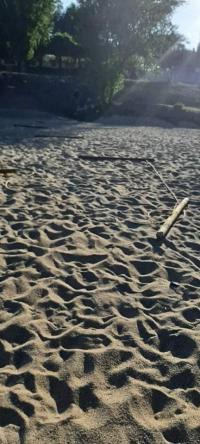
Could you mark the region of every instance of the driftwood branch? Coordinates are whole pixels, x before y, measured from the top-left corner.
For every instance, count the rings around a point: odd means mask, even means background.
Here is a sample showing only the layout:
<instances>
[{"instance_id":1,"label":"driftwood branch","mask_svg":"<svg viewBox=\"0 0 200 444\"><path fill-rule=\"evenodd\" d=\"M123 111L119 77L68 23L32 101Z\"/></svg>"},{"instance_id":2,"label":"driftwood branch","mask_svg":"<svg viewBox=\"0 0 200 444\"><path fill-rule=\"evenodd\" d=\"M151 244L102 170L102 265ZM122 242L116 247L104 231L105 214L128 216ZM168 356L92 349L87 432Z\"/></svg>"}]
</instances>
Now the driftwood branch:
<instances>
[{"instance_id":1,"label":"driftwood branch","mask_svg":"<svg viewBox=\"0 0 200 444\"><path fill-rule=\"evenodd\" d=\"M68 139L82 139L85 137L81 136L66 135L54 134L56 133L52 134L48 133L49 134L34 134L33 138L51 138Z\"/></svg>"},{"instance_id":2,"label":"driftwood branch","mask_svg":"<svg viewBox=\"0 0 200 444\"><path fill-rule=\"evenodd\" d=\"M16 169L0 168L0 173L1 175L16 174Z\"/></svg>"},{"instance_id":3,"label":"driftwood branch","mask_svg":"<svg viewBox=\"0 0 200 444\"><path fill-rule=\"evenodd\" d=\"M24 125L20 124L14 124L14 127L21 128L36 129L49 129L45 126L38 125L34 125L22 124Z\"/></svg>"},{"instance_id":4,"label":"driftwood branch","mask_svg":"<svg viewBox=\"0 0 200 444\"><path fill-rule=\"evenodd\" d=\"M78 159L82 160L95 161L122 161L141 162L146 162L144 161L154 162L154 159L152 158L136 158L126 157L108 156L95 156L79 155Z\"/></svg>"},{"instance_id":5,"label":"driftwood branch","mask_svg":"<svg viewBox=\"0 0 200 444\"><path fill-rule=\"evenodd\" d=\"M183 211L188 204L189 202L189 198L185 198L185 199L181 201L181 202L174 210L171 216L169 217L168 218L163 225L162 225L157 233L157 238L160 239L160 240L165 238L170 229L175 223L176 221Z\"/></svg>"}]
</instances>

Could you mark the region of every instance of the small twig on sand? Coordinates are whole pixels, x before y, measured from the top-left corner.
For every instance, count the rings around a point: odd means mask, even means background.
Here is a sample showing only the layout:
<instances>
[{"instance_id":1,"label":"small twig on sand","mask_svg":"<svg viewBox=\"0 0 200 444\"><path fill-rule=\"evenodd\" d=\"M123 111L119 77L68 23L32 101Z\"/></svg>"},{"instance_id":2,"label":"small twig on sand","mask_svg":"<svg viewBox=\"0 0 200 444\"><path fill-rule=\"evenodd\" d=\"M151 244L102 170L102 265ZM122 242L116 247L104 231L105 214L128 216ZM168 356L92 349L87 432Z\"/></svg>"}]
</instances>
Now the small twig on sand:
<instances>
[{"instance_id":1,"label":"small twig on sand","mask_svg":"<svg viewBox=\"0 0 200 444\"><path fill-rule=\"evenodd\" d=\"M150 162L154 162L154 159L152 158L137 158L125 157L107 156L95 156L79 155L78 159L80 160L97 161L121 161L140 162L144 162L148 161Z\"/></svg>"},{"instance_id":2,"label":"small twig on sand","mask_svg":"<svg viewBox=\"0 0 200 444\"><path fill-rule=\"evenodd\" d=\"M47 127L43 126L32 125L28 125L22 124L24 125L20 124L14 124L14 127L22 128L37 129L48 129Z\"/></svg>"},{"instance_id":3,"label":"small twig on sand","mask_svg":"<svg viewBox=\"0 0 200 444\"><path fill-rule=\"evenodd\" d=\"M176 202L178 203L178 200L175 194L170 188L166 182L163 177L158 171L152 163L148 160L147 159L147 164L151 167L159 178L166 188L170 193Z\"/></svg>"},{"instance_id":4,"label":"small twig on sand","mask_svg":"<svg viewBox=\"0 0 200 444\"><path fill-rule=\"evenodd\" d=\"M8 168L0 168L0 173L1 175L5 175L5 176L9 174L16 174L17 170L16 172L16 169Z\"/></svg>"},{"instance_id":5,"label":"small twig on sand","mask_svg":"<svg viewBox=\"0 0 200 444\"><path fill-rule=\"evenodd\" d=\"M50 134L36 134L32 137L37 138L53 138L70 139L82 139L85 137L81 136L76 136L64 135L56 134L52 134L48 133Z\"/></svg>"}]
</instances>

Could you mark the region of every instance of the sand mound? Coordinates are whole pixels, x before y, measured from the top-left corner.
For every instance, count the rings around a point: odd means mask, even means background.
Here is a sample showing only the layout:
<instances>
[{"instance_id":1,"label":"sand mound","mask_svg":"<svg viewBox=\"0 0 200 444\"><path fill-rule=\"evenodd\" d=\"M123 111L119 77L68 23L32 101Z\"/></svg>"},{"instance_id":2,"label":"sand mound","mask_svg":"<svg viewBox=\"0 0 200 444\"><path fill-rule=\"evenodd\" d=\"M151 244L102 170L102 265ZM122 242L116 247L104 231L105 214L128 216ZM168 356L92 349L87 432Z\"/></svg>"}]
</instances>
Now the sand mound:
<instances>
[{"instance_id":1,"label":"sand mound","mask_svg":"<svg viewBox=\"0 0 200 444\"><path fill-rule=\"evenodd\" d=\"M1 178L0 305L0 376L1 380L0 401L0 443L41 444L46 442L58 444L135 444L200 443L199 409L200 401L199 353L200 349L199 256L200 247L199 234L200 225L199 202L199 131L130 126L76 125L42 116L37 121L29 116L27 120L1 118L1 164L18 169L18 174L8 179ZM118 162L92 162L77 159L78 153L143 156L155 156L159 170L180 199L189 195L192 201L184 216L177 223L164 243L158 243L155 237L156 230L175 204L149 165ZM38 137L38 125L43 126Z\"/></svg>"}]
</instances>

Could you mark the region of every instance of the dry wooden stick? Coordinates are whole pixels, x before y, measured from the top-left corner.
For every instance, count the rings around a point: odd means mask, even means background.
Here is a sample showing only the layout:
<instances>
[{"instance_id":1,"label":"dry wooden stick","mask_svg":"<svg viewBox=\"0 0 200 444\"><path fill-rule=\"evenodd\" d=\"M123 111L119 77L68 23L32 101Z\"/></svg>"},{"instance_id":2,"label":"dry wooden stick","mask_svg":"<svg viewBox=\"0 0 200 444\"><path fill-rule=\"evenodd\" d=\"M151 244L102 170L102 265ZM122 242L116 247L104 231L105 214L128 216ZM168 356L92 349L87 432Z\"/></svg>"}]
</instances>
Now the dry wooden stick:
<instances>
[{"instance_id":1,"label":"dry wooden stick","mask_svg":"<svg viewBox=\"0 0 200 444\"><path fill-rule=\"evenodd\" d=\"M32 125L24 124L14 124L14 127L23 128L38 129L49 129L45 126Z\"/></svg>"},{"instance_id":2,"label":"dry wooden stick","mask_svg":"<svg viewBox=\"0 0 200 444\"><path fill-rule=\"evenodd\" d=\"M16 169L13 169L9 168L11 169L7 168L0 168L0 174L7 176L5 175L10 174L14 174L16 173Z\"/></svg>"},{"instance_id":3,"label":"dry wooden stick","mask_svg":"<svg viewBox=\"0 0 200 444\"><path fill-rule=\"evenodd\" d=\"M138 162L142 162L149 161L154 162L154 160L153 158L149 159L145 158L136 158L126 157L108 156L95 156L83 155L79 155L78 159L82 160L95 161L125 161Z\"/></svg>"},{"instance_id":4,"label":"dry wooden stick","mask_svg":"<svg viewBox=\"0 0 200 444\"><path fill-rule=\"evenodd\" d=\"M36 134L32 137L37 138L52 138L69 139L82 139L85 137L81 136L66 135L54 134L56 133L52 134L48 133L50 134Z\"/></svg>"},{"instance_id":5,"label":"dry wooden stick","mask_svg":"<svg viewBox=\"0 0 200 444\"><path fill-rule=\"evenodd\" d=\"M189 202L189 198L186 198L182 200L178 206L176 206L172 214L165 222L160 228L156 235L159 240L164 239L172 226L173 226L180 215L183 211L186 206L187 206Z\"/></svg>"}]
</instances>

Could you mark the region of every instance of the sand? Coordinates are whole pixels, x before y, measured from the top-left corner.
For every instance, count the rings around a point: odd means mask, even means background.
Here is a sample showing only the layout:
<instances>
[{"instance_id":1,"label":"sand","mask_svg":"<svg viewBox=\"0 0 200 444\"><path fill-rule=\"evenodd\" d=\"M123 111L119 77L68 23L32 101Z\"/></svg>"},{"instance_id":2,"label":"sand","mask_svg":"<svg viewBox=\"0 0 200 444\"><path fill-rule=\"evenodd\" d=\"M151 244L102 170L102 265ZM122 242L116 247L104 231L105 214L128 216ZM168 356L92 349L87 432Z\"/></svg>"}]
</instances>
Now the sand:
<instances>
[{"instance_id":1,"label":"sand","mask_svg":"<svg viewBox=\"0 0 200 444\"><path fill-rule=\"evenodd\" d=\"M0 254L1 269L0 286L0 443L5 444L131 444L200 443L200 305L199 298L200 276L200 245L199 156L200 130L145 126L141 120L132 127L130 119L103 119L95 124L79 124L45 114L1 112L0 123L1 165L17 169L17 174L6 178L1 176L0 203L1 227ZM149 165L126 162L91 162L77 159L79 154L154 157L159 171L180 200L188 195L191 199L190 204L162 244L156 240L156 231L174 207L174 201Z\"/></svg>"}]
</instances>

